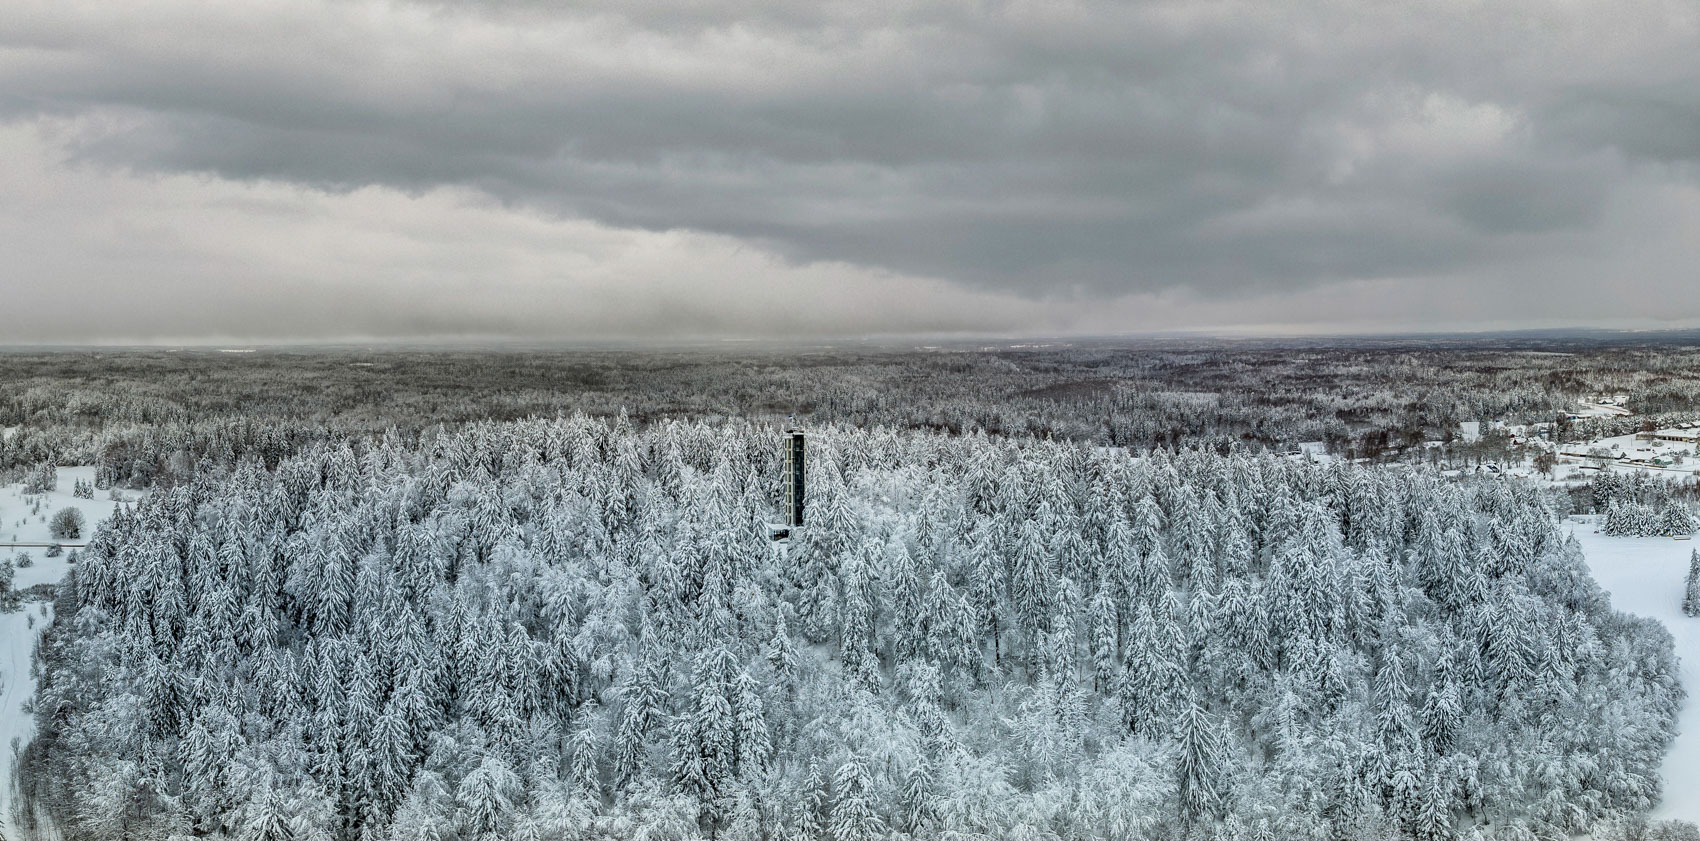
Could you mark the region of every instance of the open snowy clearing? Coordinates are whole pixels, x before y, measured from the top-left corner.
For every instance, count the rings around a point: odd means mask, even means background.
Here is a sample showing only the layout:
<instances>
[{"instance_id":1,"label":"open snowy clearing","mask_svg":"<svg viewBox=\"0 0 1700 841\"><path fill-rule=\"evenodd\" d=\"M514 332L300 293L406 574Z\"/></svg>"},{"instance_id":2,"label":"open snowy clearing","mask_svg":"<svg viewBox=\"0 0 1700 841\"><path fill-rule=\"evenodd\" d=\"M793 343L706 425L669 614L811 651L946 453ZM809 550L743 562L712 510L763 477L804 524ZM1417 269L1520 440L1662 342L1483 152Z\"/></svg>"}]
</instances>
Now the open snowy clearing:
<instances>
[{"instance_id":1,"label":"open snowy clearing","mask_svg":"<svg viewBox=\"0 0 1700 841\"><path fill-rule=\"evenodd\" d=\"M1578 403L1579 409L1574 413L1582 417L1597 417L1628 416L1633 413L1623 406L1582 401Z\"/></svg>"},{"instance_id":2,"label":"open snowy clearing","mask_svg":"<svg viewBox=\"0 0 1700 841\"><path fill-rule=\"evenodd\" d=\"M52 544L56 542L71 544L83 544L98 523L111 516L120 503L109 499L108 491L96 491L95 499L80 499L71 494L76 481L94 482L95 467L60 467L56 489L45 494L25 496L19 483L0 487L0 556L14 560L21 551L30 556L33 565L17 569L12 587L22 590L40 583L56 582L62 578L68 566L66 554L56 558L46 558L44 550L7 548L3 544L20 543ZM85 524L82 537L73 540L57 541L51 535L48 522L54 513L68 507L79 509L84 515ZM135 492L120 491L128 501L139 497Z\"/></svg>"},{"instance_id":3,"label":"open snowy clearing","mask_svg":"<svg viewBox=\"0 0 1700 841\"><path fill-rule=\"evenodd\" d=\"M36 638L51 620L51 605L27 601L19 611L0 613L0 835L5 835L9 824L14 749L28 739L34 724L23 708L35 690L30 668ZM95 467L71 467L58 469L56 489L45 494L25 496L19 483L0 487L0 543L53 543L47 520L61 508L72 507L82 510L85 520L83 537L66 543L82 543L99 523L113 514L120 503L109 499L107 491L97 491L95 500L77 498L71 494L77 480L93 483ZM20 590L44 583L59 582L69 567L67 555L48 559L42 549L0 548L0 557L14 561L20 552L28 554L32 564L15 570L13 587ZM129 499L137 498L135 492L121 492Z\"/></svg>"},{"instance_id":4,"label":"open snowy clearing","mask_svg":"<svg viewBox=\"0 0 1700 841\"><path fill-rule=\"evenodd\" d=\"M1681 661L1681 680L1689 696L1678 722L1680 733L1662 767L1665 797L1654 813L1655 818L1700 821L1700 735L1700 618L1687 617L1679 610L1691 553L1700 543L1660 537L1637 538L1611 537L1595 531L1597 515L1571 517L1566 527L1580 542L1594 577L1611 596L1614 608L1661 621L1675 638L1675 650Z\"/></svg>"}]
</instances>

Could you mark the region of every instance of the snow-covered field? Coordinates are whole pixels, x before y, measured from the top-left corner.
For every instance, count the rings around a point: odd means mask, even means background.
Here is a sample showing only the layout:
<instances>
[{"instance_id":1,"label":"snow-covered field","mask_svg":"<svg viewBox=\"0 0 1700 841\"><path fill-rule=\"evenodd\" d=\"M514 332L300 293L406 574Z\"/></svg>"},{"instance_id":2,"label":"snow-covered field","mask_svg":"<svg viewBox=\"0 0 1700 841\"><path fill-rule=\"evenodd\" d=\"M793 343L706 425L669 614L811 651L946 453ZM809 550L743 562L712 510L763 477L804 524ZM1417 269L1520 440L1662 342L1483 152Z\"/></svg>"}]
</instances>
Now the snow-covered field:
<instances>
[{"instance_id":1,"label":"snow-covered field","mask_svg":"<svg viewBox=\"0 0 1700 841\"><path fill-rule=\"evenodd\" d=\"M0 557L14 561L20 552L28 553L33 565L16 570L13 585L16 590L62 579L68 568L67 557L47 558L41 548L17 549L9 543L53 543L47 519L64 507L76 507L85 517L84 538L69 543L82 543L97 524L112 515L120 503L110 500L106 491L96 491L96 500L78 499L71 494L76 480L93 483L95 467L72 467L59 469L56 490L39 496L24 496L19 483L0 487ZM51 607L42 603L26 603L22 610L0 614L0 836L5 836L9 821L14 747L27 739L33 728L32 720L22 709L35 690L30 665L36 638L51 620ZM135 492L123 492L128 499L136 498Z\"/></svg>"},{"instance_id":2,"label":"snow-covered field","mask_svg":"<svg viewBox=\"0 0 1700 841\"><path fill-rule=\"evenodd\" d=\"M1682 682L1689 696L1679 720L1680 733L1662 768L1665 796L1653 817L1700 822L1700 619L1683 616L1680 607L1690 555L1700 541L1680 541L1661 537L1637 538L1611 537L1595 532L1597 516L1579 517L1569 519L1566 526L1579 540L1595 579L1610 593L1614 608L1659 620L1671 631L1681 663Z\"/></svg>"},{"instance_id":3,"label":"snow-covered field","mask_svg":"<svg viewBox=\"0 0 1700 841\"><path fill-rule=\"evenodd\" d=\"M13 587L22 589L44 582L55 582L62 578L67 567L66 556L47 558L42 548L13 548L14 543L56 543L50 532L48 520L56 512L69 506L82 510L85 520L84 537L64 543L79 544L84 542L97 524L113 514L119 503L110 499L107 491L95 491L95 499L78 499L71 494L76 480L93 483L95 467L66 467L58 469L58 484L54 491L38 496L25 496L19 483L0 487L0 555L14 560L20 552L28 553L33 566L17 569ZM135 492L121 491L127 500L133 501L138 497ZM39 509L34 500L40 500Z\"/></svg>"}]
</instances>

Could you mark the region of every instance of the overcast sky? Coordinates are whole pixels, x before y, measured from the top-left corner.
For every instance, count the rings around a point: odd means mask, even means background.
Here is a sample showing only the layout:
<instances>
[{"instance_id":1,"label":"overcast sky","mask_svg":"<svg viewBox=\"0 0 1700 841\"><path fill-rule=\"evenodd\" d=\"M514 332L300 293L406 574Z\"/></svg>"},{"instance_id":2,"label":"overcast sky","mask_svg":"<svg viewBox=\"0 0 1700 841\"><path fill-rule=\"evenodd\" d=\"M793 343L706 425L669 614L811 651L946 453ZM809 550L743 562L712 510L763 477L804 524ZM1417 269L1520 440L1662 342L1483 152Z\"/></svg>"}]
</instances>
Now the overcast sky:
<instances>
[{"instance_id":1,"label":"overcast sky","mask_svg":"<svg viewBox=\"0 0 1700 841\"><path fill-rule=\"evenodd\" d=\"M1692 0L1339 0L804 2L593 0L569 3L286 0L5 0L0 15L0 342L265 341L472 336L535 339L1130 332L1185 329L1297 332L1700 323L1700 4Z\"/></svg>"}]
</instances>

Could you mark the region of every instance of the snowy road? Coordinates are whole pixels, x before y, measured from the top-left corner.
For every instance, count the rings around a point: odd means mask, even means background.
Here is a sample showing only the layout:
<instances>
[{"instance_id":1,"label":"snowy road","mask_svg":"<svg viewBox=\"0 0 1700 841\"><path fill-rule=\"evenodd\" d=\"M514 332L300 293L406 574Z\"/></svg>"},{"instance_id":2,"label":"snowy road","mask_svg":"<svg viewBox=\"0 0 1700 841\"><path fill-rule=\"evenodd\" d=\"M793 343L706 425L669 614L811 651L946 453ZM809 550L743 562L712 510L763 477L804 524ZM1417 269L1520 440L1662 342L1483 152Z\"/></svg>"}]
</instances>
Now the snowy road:
<instances>
[{"instance_id":1,"label":"snowy road","mask_svg":"<svg viewBox=\"0 0 1700 841\"><path fill-rule=\"evenodd\" d=\"M1595 533L1591 517L1568 520L1563 528L1576 534L1595 578L1611 595L1612 605L1620 610L1660 620L1671 631L1681 663L1681 679L1689 696L1678 721L1680 733L1662 767L1665 797L1653 817L1700 822L1700 760L1700 619L1682 615L1680 605L1691 551L1700 546L1700 541L1677 541L1667 538L1618 538Z\"/></svg>"}]
</instances>

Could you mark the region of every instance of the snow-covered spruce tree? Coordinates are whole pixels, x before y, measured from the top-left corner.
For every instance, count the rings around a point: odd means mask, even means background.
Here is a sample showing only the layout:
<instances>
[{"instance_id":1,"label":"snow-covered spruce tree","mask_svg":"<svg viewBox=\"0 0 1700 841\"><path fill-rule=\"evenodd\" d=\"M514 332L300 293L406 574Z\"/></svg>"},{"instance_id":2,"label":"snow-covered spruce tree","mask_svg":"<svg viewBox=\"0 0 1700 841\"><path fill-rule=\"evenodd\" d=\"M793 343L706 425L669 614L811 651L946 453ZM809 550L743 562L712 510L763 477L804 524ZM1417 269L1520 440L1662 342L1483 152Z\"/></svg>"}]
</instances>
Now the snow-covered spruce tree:
<instances>
[{"instance_id":1,"label":"snow-covered spruce tree","mask_svg":"<svg viewBox=\"0 0 1700 841\"><path fill-rule=\"evenodd\" d=\"M42 461L25 474L22 490L26 494L42 494L54 490L57 484L57 467L52 461Z\"/></svg>"},{"instance_id":2,"label":"snow-covered spruce tree","mask_svg":"<svg viewBox=\"0 0 1700 841\"><path fill-rule=\"evenodd\" d=\"M1685 615L1691 616L1700 616L1700 550L1692 550L1690 564L1686 580L1685 592L1682 608Z\"/></svg>"},{"instance_id":3,"label":"snow-covered spruce tree","mask_svg":"<svg viewBox=\"0 0 1700 841\"><path fill-rule=\"evenodd\" d=\"M1602 529L1605 534L1615 536L1621 536L1629 534L1632 527L1630 520L1633 503L1614 499L1607 504L1602 523Z\"/></svg>"},{"instance_id":4,"label":"snow-covered spruce tree","mask_svg":"<svg viewBox=\"0 0 1700 841\"><path fill-rule=\"evenodd\" d=\"M1230 793L1227 745L1219 723L1196 703L1188 703L1175 723L1178 740L1177 783L1180 813L1184 822L1190 824L1216 816Z\"/></svg>"},{"instance_id":5,"label":"snow-covered spruce tree","mask_svg":"<svg viewBox=\"0 0 1700 841\"><path fill-rule=\"evenodd\" d=\"M1676 499L1670 499L1662 506L1656 533L1675 536L1692 534L1696 529L1692 510L1686 502Z\"/></svg>"},{"instance_id":6,"label":"snow-covered spruce tree","mask_svg":"<svg viewBox=\"0 0 1700 841\"><path fill-rule=\"evenodd\" d=\"M777 546L762 525L778 504L771 430L753 424L662 422L641 428L574 418L472 425L455 433L312 446L268 466L255 458L155 492L102 525L70 574L42 646L36 739L22 757L20 792L71 837L95 840L183 835L363 841L666 837L844 839L961 832L993 837L1445 837L1490 824L1525 837L1584 833L1600 818L1648 808L1680 698L1670 637L1658 624L1613 612L1536 486L1458 483L1424 471L1317 466L1244 454L1162 453L1142 458L1051 443L820 427L811 444L811 525Z\"/></svg>"}]
</instances>

